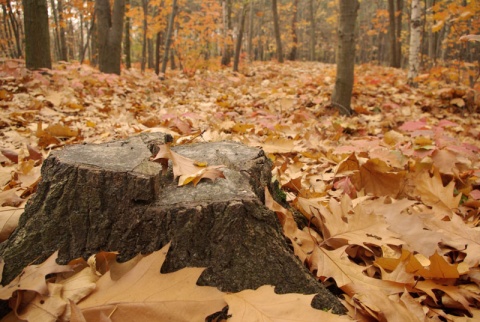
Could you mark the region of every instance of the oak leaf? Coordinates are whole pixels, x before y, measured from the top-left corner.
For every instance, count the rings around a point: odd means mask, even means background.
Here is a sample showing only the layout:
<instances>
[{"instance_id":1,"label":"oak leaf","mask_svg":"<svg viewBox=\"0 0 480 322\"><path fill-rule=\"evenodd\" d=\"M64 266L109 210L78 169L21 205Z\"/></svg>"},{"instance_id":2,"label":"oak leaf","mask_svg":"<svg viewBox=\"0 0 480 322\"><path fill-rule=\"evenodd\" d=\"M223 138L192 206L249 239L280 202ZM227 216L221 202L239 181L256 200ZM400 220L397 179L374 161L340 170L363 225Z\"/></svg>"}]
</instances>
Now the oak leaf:
<instances>
[{"instance_id":1,"label":"oak leaf","mask_svg":"<svg viewBox=\"0 0 480 322\"><path fill-rule=\"evenodd\" d=\"M1 288L0 289L0 299L6 300L12 297L14 292L20 290L28 290L33 291L42 295L48 294L48 287L45 278L47 275L55 273L67 272L73 270L69 265L60 265L55 262L58 256L58 251L56 251L44 262L38 265L31 265L27 267L14 279L7 285Z\"/></svg>"},{"instance_id":2,"label":"oak leaf","mask_svg":"<svg viewBox=\"0 0 480 322\"><path fill-rule=\"evenodd\" d=\"M341 316L319 310L312 308L310 304L315 295L310 295L296 294L292 293L279 295L274 292L274 287L269 285L265 285L255 290L246 290L236 293L226 295L225 300L228 304L229 308L229 312L233 316L227 320L233 322L268 321L277 322L290 321L294 322L321 321L329 322L352 321L346 316Z\"/></svg>"},{"instance_id":3,"label":"oak leaf","mask_svg":"<svg viewBox=\"0 0 480 322\"><path fill-rule=\"evenodd\" d=\"M441 216L445 216L452 217L453 210L457 208L461 199L461 194L455 195L455 182L451 181L447 186L443 186L442 180L437 170L431 178L429 173L425 171L421 175L417 176L416 183L416 192L417 194L425 204L429 206Z\"/></svg>"},{"instance_id":4,"label":"oak leaf","mask_svg":"<svg viewBox=\"0 0 480 322\"><path fill-rule=\"evenodd\" d=\"M178 186L186 185L192 181L195 187L200 180L205 178L214 181L218 178L225 178L224 173L219 169L225 167L222 165L204 167L196 165L197 161L185 157L171 150L168 144L159 146L160 150L152 160L162 164L163 173L166 173L168 166L168 160L172 160L174 178L180 177L179 178Z\"/></svg>"},{"instance_id":5,"label":"oak leaf","mask_svg":"<svg viewBox=\"0 0 480 322\"><path fill-rule=\"evenodd\" d=\"M202 286L197 286L196 282L204 268L185 268L174 273L164 274L159 273L166 256L168 245L160 250L142 258L137 264L117 280L113 280L109 271L99 279L95 291L77 304L87 321L100 321L102 316L109 316L112 321L151 321L156 317L160 317L164 320L181 321L199 321L214 312L220 311L226 304L223 298L224 294L214 287Z\"/></svg>"}]
</instances>

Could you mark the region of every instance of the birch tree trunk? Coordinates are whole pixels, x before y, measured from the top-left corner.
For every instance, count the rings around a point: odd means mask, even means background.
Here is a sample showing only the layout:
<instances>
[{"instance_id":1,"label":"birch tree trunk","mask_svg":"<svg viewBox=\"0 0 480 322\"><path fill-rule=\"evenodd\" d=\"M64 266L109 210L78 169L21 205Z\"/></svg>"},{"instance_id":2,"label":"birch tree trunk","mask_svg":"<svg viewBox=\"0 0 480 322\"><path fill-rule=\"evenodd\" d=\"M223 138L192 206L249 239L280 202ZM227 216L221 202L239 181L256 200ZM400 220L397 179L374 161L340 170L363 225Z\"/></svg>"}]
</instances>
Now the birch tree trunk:
<instances>
[{"instance_id":1,"label":"birch tree trunk","mask_svg":"<svg viewBox=\"0 0 480 322\"><path fill-rule=\"evenodd\" d=\"M417 85L416 84L415 79L418 74L419 64L419 57L421 34L422 33L421 26L422 26L420 0L412 0L411 9L411 30L410 37L409 60L408 83L413 86Z\"/></svg>"},{"instance_id":2,"label":"birch tree trunk","mask_svg":"<svg viewBox=\"0 0 480 322\"><path fill-rule=\"evenodd\" d=\"M331 101L333 106L337 108L341 114L348 115L352 115L351 102L351 98L353 89L354 75L355 45L355 26L358 10L360 5L358 0L339 0L339 7L338 36L336 58L337 71L335 85Z\"/></svg>"}]
</instances>

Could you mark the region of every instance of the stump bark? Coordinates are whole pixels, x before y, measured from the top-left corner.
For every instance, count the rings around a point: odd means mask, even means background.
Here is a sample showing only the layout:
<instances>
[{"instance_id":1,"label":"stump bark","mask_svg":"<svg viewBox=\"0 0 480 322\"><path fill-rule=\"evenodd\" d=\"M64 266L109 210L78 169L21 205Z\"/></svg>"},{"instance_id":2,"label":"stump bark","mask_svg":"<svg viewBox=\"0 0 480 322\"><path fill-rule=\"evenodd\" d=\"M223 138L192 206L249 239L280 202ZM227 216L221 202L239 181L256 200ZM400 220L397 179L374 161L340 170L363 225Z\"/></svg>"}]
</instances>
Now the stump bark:
<instances>
[{"instance_id":1,"label":"stump bark","mask_svg":"<svg viewBox=\"0 0 480 322\"><path fill-rule=\"evenodd\" d=\"M246 289L255 289L266 284L274 285L277 293L317 293L313 306L339 313L346 312L339 300L320 284L295 256L286 241L276 215L264 206L264 187L271 182L271 163L262 150L231 142L206 143L178 146L171 149L189 158L206 162L210 165L226 165L223 169L226 178L215 181L203 180L195 187L191 185L178 187L171 170L165 175L161 175L161 166L149 160L164 141L164 134L143 134L128 139L102 144L73 145L52 153L43 163L41 180L36 195L27 203L18 227L9 239L0 245L0 253L5 262L2 284L8 283L26 266L34 262L42 262L55 251L59 249L59 262L64 264L75 258L89 256L102 250L119 252L119 260L125 261L140 253L149 253L160 249L170 241L171 245L161 273L171 272L186 267L207 267L196 284L216 287L225 292L236 292Z\"/></svg>"}]
</instances>

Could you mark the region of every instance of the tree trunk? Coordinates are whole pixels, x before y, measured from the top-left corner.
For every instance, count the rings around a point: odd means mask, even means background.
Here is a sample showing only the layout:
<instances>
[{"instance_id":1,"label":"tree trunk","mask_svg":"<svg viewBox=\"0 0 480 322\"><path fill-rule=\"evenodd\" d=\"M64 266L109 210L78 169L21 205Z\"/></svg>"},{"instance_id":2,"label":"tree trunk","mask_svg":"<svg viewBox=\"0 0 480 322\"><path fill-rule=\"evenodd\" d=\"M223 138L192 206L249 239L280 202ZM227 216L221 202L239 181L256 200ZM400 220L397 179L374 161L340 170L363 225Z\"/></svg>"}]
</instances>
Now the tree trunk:
<instances>
[{"instance_id":1,"label":"tree trunk","mask_svg":"<svg viewBox=\"0 0 480 322\"><path fill-rule=\"evenodd\" d=\"M314 0L309 0L309 16L310 24L309 33L310 43L309 54L309 58L312 62L316 60L315 50L316 44L316 30L315 19L314 4Z\"/></svg>"},{"instance_id":2,"label":"tree trunk","mask_svg":"<svg viewBox=\"0 0 480 322\"><path fill-rule=\"evenodd\" d=\"M24 16L25 42L26 65L28 69L35 69L46 68L51 69L52 65L50 53L50 43L49 28L47 4L46 0L23 0Z\"/></svg>"},{"instance_id":3,"label":"tree trunk","mask_svg":"<svg viewBox=\"0 0 480 322\"><path fill-rule=\"evenodd\" d=\"M211 165L224 165L225 180L206 181L179 187L174 179L171 165L165 175L161 174L161 165L150 161L150 156L158 151L158 145L164 142L163 135L151 133L102 144L73 145L51 153L42 166L42 178L35 195L28 203L19 221L19 226L6 242L0 243L0 254L5 262L2 284L9 283L27 264L42 262L58 249L58 262L64 264L78 257L87 258L101 250L118 252L119 261L126 261L141 253L152 253L170 242L170 248L160 272L167 273L186 267L206 267L196 284L216 287L225 292L236 292L246 289L255 289L263 285L274 285L277 293L291 293L318 294L313 303L315 307L337 313L345 313L344 307L304 266L295 256L285 240L280 223L275 213L264 206L264 186L274 189L271 183L271 162L261 150L233 142L202 143L173 147L173 151L188 158L207 162Z\"/></svg>"},{"instance_id":4,"label":"tree trunk","mask_svg":"<svg viewBox=\"0 0 480 322\"><path fill-rule=\"evenodd\" d=\"M277 59L279 63L283 63L284 62L282 46L281 38L281 34L279 22L279 18L277 4L277 0L271 0L272 4L272 9L274 26L274 30L276 45L276 53Z\"/></svg>"},{"instance_id":5,"label":"tree trunk","mask_svg":"<svg viewBox=\"0 0 480 322\"><path fill-rule=\"evenodd\" d=\"M248 53L248 57L249 61L253 61L254 60L253 47L253 40L254 28L253 30L254 24L254 7L255 3L254 1L250 1L249 12L249 18L248 31L249 29L248 36L247 44L248 50L247 48Z\"/></svg>"},{"instance_id":6,"label":"tree trunk","mask_svg":"<svg viewBox=\"0 0 480 322\"><path fill-rule=\"evenodd\" d=\"M248 4L247 2L244 2L241 14L240 21L239 31L237 37L235 47L235 54L234 59L233 70L234 72L238 72L240 56L241 49L244 31L246 16Z\"/></svg>"},{"instance_id":7,"label":"tree trunk","mask_svg":"<svg viewBox=\"0 0 480 322\"><path fill-rule=\"evenodd\" d=\"M396 0L396 12L395 19L396 29L395 27L396 35L396 42L395 47L397 60L396 64L400 69L402 65L402 45L401 36L402 28L403 6L403 0Z\"/></svg>"},{"instance_id":8,"label":"tree trunk","mask_svg":"<svg viewBox=\"0 0 480 322\"><path fill-rule=\"evenodd\" d=\"M124 24L125 4L125 0L114 0L113 10L111 10L109 0L96 0L95 6L95 10L97 18L97 33L99 64L100 71L104 73L112 73L120 75L121 69L121 50L122 36Z\"/></svg>"},{"instance_id":9,"label":"tree trunk","mask_svg":"<svg viewBox=\"0 0 480 322\"><path fill-rule=\"evenodd\" d=\"M5 19L6 22L4 26L4 29L11 28L13 35L7 38L12 38L15 40L15 44L10 46L11 58L18 58L22 56L22 47L21 42L19 21L16 18L13 11L10 0L6 0L6 6L2 3L2 8L6 16L8 14L8 23L6 18ZM9 34L6 30L5 32L6 35Z\"/></svg>"},{"instance_id":10,"label":"tree trunk","mask_svg":"<svg viewBox=\"0 0 480 322\"><path fill-rule=\"evenodd\" d=\"M389 24L390 49L390 66L392 67L399 68L401 64L400 65L401 59L401 52L399 35L402 29L398 30L399 26L400 27L397 21L399 18L397 17L398 13L398 7L397 9L394 0L388 0ZM401 11L400 14L401 17Z\"/></svg>"},{"instance_id":11,"label":"tree trunk","mask_svg":"<svg viewBox=\"0 0 480 322\"><path fill-rule=\"evenodd\" d=\"M332 105L336 107L342 115L352 115L351 102L351 98L353 89L354 77L355 45L355 24L358 10L360 5L358 0L339 0L339 7L338 38L337 44L336 61L336 68L337 72L334 90L332 96Z\"/></svg>"},{"instance_id":12,"label":"tree trunk","mask_svg":"<svg viewBox=\"0 0 480 322\"><path fill-rule=\"evenodd\" d=\"M147 63L147 68L152 69L154 68L154 42L152 38L147 38L147 58L148 56Z\"/></svg>"},{"instance_id":13,"label":"tree trunk","mask_svg":"<svg viewBox=\"0 0 480 322\"><path fill-rule=\"evenodd\" d=\"M68 61L68 55L67 46L66 35L65 26L66 24L63 13L63 1L61 0L57 0L58 15L58 19L60 27L59 32L60 57L60 60L64 61Z\"/></svg>"},{"instance_id":14,"label":"tree trunk","mask_svg":"<svg viewBox=\"0 0 480 322\"><path fill-rule=\"evenodd\" d=\"M141 67L141 72L145 71L147 55L147 25L148 5L148 0L142 0L143 16L143 37L142 46Z\"/></svg>"},{"instance_id":15,"label":"tree trunk","mask_svg":"<svg viewBox=\"0 0 480 322\"><path fill-rule=\"evenodd\" d=\"M155 44L155 73L158 75L160 72L160 52L162 40L162 32L158 32L156 35Z\"/></svg>"},{"instance_id":16,"label":"tree trunk","mask_svg":"<svg viewBox=\"0 0 480 322\"><path fill-rule=\"evenodd\" d=\"M434 16L435 12L433 7L435 4L435 0L427 0L427 9L426 14L429 18L430 19L426 19L429 23L427 24L428 32L428 55L432 63L433 66L436 61L436 34L432 31L432 27L435 23Z\"/></svg>"},{"instance_id":17,"label":"tree trunk","mask_svg":"<svg viewBox=\"0 0 480 322\"><path fill-rule=\"evenodd\" d=\"M173 31L173 27L176 13L178 9L177 4L177 0L173 0L172 5L172 11L169 18L166 36L165 43L164 56L163 56L161 72L164 75L166 71L167 66L169 59L169 51L171 43Z\"/></svg>"},{"instance_id":18,"label":"tree trunk","mask_svg":"<svg viewBox=\"0 0 480 322\"><path fill-rule=\"evenodd\" d=\"M422 26L420 0L412 0L411 9L411 25L410 40L409 59L408 82L411 86L416 86L415 78L417 77L419 68L419 60L421 33L422 32L421 27Z\"/></svg>"},{"instance_id":19,"label":"tree trunk","mask_svg":"<svg viewBox=\"0 0 480 322\"><path fill-rule=\"evenodd\" d=\"M231 41L232 23L231 14L232 16L232 5L231 0L224 0L222 3L223 13L224 41L222 54L221 65L223 66L227 66L230 64L232 55L232 46L230 42Z\"/></svg>"},{"instance_id":20,"label":"tree trunk","mask_svg":"<svg viewBox=\"0 0 480 322\"><path fill-rule=\"evenodd\" d=\"M292 17L291 30L292 42L292 46L291 50L289 54L289 60L293 61L296 60L297 54L298 43L298 39L296 29L297 21L298 1L299 0L294 0L292 10L293 10Z\"/></svg>"},{"instance_id":21,"label":"tree trunk","mask_svg":"<svg viewBox=\"0 0 480 322\"><path fill-rule=\"evenodd\" d=\"M54 59L59 60L60 60L61 55L60 50L61 45L60 44L60 38L59 33L60 27L58 17L58 11L54 0L50 0L50 2L51 10L54 21L55 26L53 29L53 41L54 39L53 45L53 49Z\"/></svg>"},{"instance_id":22,"label":"tree trunk","mask_svg":"<svg viewBox=\"0 0 480 322\"><path fill-rule=\"evenodd\" d=\"M131 25L130 27L131 22L131 18L127 15L125 19L125 31L124 46L125 64L127 69L131 69L131 38L130 33ZM126 0L126 11L128 12L130 9L130 0Z\"/></svg>"}]
</instances>

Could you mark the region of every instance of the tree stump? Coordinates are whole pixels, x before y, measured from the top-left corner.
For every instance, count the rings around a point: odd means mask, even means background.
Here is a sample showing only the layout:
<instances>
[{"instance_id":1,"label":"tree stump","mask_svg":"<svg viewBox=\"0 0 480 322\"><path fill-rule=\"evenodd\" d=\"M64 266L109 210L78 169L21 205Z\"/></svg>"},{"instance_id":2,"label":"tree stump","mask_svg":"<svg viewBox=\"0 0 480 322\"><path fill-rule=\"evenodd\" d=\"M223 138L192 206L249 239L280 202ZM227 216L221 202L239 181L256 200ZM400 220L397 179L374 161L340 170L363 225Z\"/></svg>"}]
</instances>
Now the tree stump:
<instances>
[{"instance_id":1,"label":"tree stump","mask_svg":"<svg viewBox=\"0 0 480 322\"><path fill-rule=\"evenodd\" d=\"M127 139L103 144L88 144L69 146L62 150L54 152L43 162L41 180L36 195L27 203L18 227L9 239L0 245L0 253L5 262L2 284L8 283L28 264L41 262L59 249L59 262L64 264L75 258L89 256L102 250L119 252L119 260L125 261L140 253L149 253L160 249L167 243L172 242L161 272L170 272L186 267L206 267L197 284L218 287L221 291L236 292L246 289L255 289L266 284L275 285L277 293L318 293L313 302L315 307L342 313L346 311L337 298L317 281L294 255L286 241L276 215L264 206L264 187L271 182L271 163L262 150L231 142L193 144L173 147L173 151L192 159L206 162L210 165L226 165L223 169L226 178L214 181L202 180L195 188L192 184L178 187L170 166L167 175L161 175L161 165L148 160L164 142L164 134L144 134Z\"/></svg>"}]
</instances>

